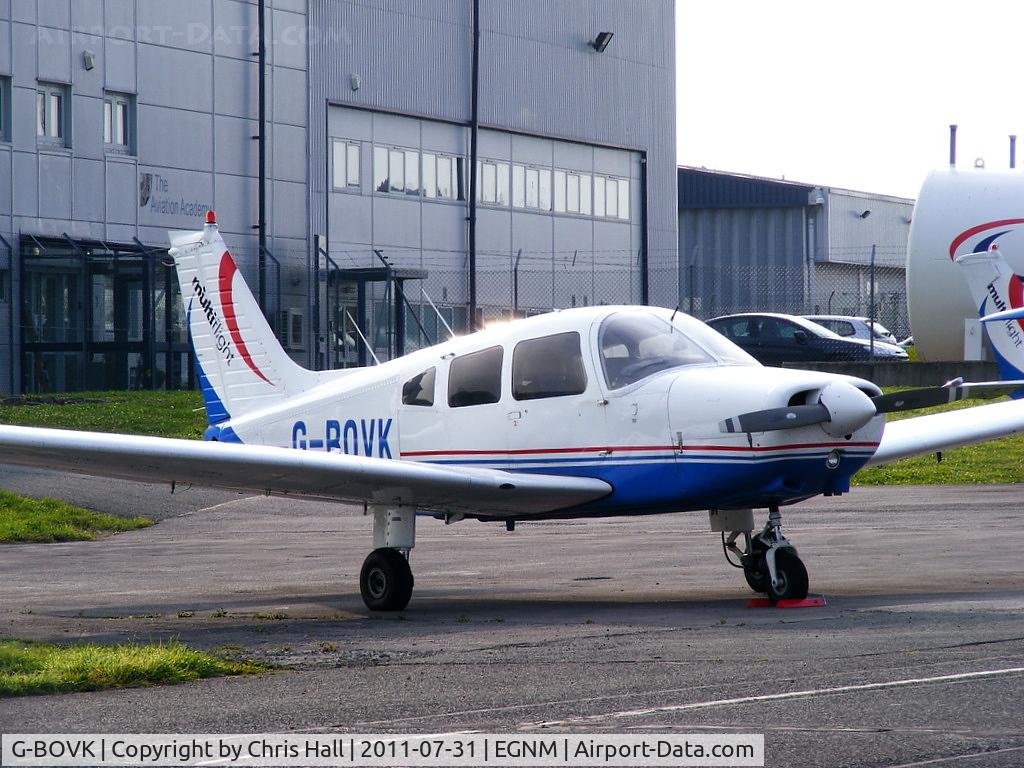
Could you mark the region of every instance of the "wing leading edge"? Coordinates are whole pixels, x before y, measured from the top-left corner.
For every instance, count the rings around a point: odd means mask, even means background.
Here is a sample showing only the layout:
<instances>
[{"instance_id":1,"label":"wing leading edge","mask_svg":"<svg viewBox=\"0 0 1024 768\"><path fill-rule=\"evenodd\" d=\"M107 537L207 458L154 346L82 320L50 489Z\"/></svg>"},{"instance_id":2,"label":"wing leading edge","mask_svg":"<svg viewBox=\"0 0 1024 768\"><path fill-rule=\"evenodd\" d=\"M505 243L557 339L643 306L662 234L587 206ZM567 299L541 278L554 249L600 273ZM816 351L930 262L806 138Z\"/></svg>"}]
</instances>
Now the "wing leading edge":
<instances>
[{"instance_id":1,"label":"wing leading edge","mask_svg":"<svg viewBox=\"0 0 1024 768\"><path fill-rule=\"evenodd\" d=\"M572 507L604 497L613 490L609 484L599 479L508 472L483 468L447 467L411 462L271 447L0 425L0 462L145 482L176 482L296 497L390 505L405 504L431 511L468 513L490 517L522 517Z\"/></svg>"},{"instance_id":2,"label":"wing leading edge","mask_svg":"<svg viewBox=\"0 0 1024 768\"><path fill-rule=\"evenodd\" d=\"M994 439L1024 432L1024 403L1017 400L906 419L886 424L880 446L866 465L870 466L884 464L900 459Z\"/></svg>"}]
</instances>

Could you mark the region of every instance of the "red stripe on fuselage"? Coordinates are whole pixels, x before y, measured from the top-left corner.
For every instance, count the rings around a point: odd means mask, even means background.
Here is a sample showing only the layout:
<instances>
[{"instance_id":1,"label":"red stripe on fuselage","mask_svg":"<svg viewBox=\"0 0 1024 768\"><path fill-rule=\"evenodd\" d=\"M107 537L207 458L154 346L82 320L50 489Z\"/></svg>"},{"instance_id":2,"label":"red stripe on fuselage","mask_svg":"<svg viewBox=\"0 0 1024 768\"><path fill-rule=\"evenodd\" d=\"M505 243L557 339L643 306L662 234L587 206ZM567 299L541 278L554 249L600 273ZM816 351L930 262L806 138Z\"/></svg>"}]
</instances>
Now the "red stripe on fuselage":
<instances>
[{"instance_id":1,"label":"red stripe on fuselage","mask_svg":"<svg viewBox=\"0 0 1024 768\"><path fill-rule=\"evenodd\" d=\"M638 452L679 450L688 451L759 452L816 448L847 448L852 447L875 448L880 444L876 442L845 442L839 443L788 444L787 445L750 447L746 446L692 445L676 446L672 445L656 446L607 446L572 448L520 449L504 450L445 450L402 452L402 457L463 456L496 455L553 454L606 452Z\"/></svg>"},{"instance_id":2,"label":"red stripe on fuselage","mask_svg":"<svg viewBox=\"0 0 1024 768\"><path fill-rule=\"evenodd\" d=\"M229 253L225 251L220 264L219 275L219 289L224 317L232 338L243 360L252 371L266 383L271 384L269 380L256 366L242 338L238 325L233 302L233 279L237 271L237 267Z\"/></svg>"}]
</instances>

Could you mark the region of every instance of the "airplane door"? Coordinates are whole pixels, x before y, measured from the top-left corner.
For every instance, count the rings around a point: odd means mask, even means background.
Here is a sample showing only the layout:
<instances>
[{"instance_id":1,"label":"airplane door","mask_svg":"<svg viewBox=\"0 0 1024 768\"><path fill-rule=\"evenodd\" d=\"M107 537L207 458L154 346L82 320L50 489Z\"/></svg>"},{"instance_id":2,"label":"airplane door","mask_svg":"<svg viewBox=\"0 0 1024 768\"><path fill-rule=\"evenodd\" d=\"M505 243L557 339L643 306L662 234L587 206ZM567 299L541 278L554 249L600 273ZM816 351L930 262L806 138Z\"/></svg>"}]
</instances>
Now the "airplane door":
<instances>
[{"instance_id":1,"label":"airplane door","mask_svg":"<svg viewBox=\"0 0 1024 768\"><path fill-rule=\"evenodd\" d=\"M605 400L593 362L584 352L584 342L579 332L569 331L524 340L517 343L511 351L509 398L505 411L507 443L510 465L518 469L554 470L578 474L594 473L590 467L605 457L600 449L607 441L605 431Z\"/></svg>"}]
</instances>

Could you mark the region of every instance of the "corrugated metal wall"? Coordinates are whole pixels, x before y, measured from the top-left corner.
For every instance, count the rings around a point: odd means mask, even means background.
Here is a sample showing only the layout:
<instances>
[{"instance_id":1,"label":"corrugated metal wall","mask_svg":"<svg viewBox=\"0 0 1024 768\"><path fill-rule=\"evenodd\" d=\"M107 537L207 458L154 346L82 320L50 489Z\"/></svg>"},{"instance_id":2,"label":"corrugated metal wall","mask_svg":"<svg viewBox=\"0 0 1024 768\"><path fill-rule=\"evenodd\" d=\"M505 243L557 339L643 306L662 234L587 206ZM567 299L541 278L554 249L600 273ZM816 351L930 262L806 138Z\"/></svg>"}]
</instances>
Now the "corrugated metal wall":
<instances>
[{"instance_id":1,"label":"corrugated metal wall","mask_svg":"<svg viewBox=\"0 0 1024 768\"><path fill-rule=\"evenodd\" d=\"M802 304L806 289L805 226L805 208L714 208L679 211L679 250L682 275L683 308L689 311L692 296L694 314L705 319L724 313L753 310L787 312Z\"/></svg>"},{"instance_id":2,"label":"corrugated metal wall","mask_svg":"<svg viewBox=\"0 0 1024 768\"><path fill-rule=\"evenodd\" d=\"M869 263L872 245L876 245L876 261L880 264L904 267L910 225L914 204L913 200L852 193L832 189L828 197L829 217L827 258L832 261L859 263ZM861 215L866 211L871 211L865 218Z\"/></svg>"},{"instance_id":3,"label":"corrugated metal wall","mask_svg":"<svg viewBox=\"0 0 1024 768\"><path fill-rule=\"evenodd\" d=\"M481 0L480 117L482 125L533 134L635 149L647 154L648 163L648 224L652 301L673 306L678 296L676 241L674 54L674 3L668 0ZM464 123L470 118L472 31L472 0L448 0L426 3L411 0L386 0L372 4L359 0L310 0L310 21L313 34L310 45L312 222L314 232L326 232L326 146L315 137L326 135L326 103L330 102ZM588 44L601 31L612 31L616 35L606 52L598 55ZM352 89L352 74L360 78L358 91Z\"/></svg>"}]
</instances>

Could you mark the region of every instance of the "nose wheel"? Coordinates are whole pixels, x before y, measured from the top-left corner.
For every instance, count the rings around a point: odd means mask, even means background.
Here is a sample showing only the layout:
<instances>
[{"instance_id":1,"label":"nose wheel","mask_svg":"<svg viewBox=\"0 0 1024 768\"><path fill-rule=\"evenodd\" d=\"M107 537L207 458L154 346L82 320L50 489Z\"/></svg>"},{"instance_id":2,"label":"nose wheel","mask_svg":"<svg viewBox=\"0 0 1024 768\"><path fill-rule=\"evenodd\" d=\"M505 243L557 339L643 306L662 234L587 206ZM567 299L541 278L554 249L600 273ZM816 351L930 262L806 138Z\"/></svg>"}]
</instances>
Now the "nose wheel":
<instances>
[{"instance_id":1,"label":"nose wheel","mask_svg":"<svg viewBox=\"0 0 1024 768\"><path fill-rule=\"evenodd\" d=\"M808 596L808 574L795 548L781 533L781 515L777 506L769 509L769 519L763 530L757 534L732 532L727 540L723 533L723 544L728 562L743 569L745 579L752 590L766 595L773 604L781 600L802 600ZM741 534L744 538L745 546L741 549L736 543ZM739 564L734 563L730 554L738 556Z\"/></svg>"}]
</instances>

